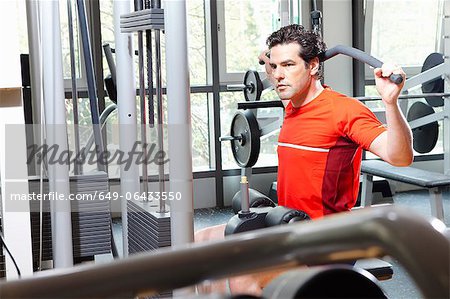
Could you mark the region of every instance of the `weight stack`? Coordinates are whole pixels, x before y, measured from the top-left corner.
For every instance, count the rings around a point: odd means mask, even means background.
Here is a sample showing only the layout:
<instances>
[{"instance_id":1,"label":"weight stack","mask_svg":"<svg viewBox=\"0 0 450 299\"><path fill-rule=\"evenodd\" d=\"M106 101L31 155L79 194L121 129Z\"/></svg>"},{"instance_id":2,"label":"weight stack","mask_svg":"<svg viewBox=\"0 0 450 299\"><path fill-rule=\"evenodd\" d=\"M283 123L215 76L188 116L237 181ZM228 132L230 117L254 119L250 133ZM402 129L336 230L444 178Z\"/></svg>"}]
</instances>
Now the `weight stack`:
<instances>
[{"instance_id":1,"label":"weight stack","mask_svg":"<svg viewBox=\"0 0 450 299\"><path fill-rule=\"evenodd\" d=\"M171 246L170 217L170 212L163 213L159 213L159 203L154 201L128 201L128 250L130 254L146 251L154 250L159 248ZM168 211L167 206L166 209Z\"/></svg>"},{"instance_id":2,"label":"weight stack","mask_svg":"<svg viewBox=\"0 0 450 299\"><path fill-rule=\"evenodd\" d=\"M163 213L159 213L159 202L151 201L132 201L128 201L127 209L128 225L128 250L130 255L141 252L154 250L159 248L171 246L170 216L170 212ZM144 297L145 299L160 298L172 298L172 292L169 291L149 297ZM165 211L169 211L167 205Z\"/></svg>"},{"instance_id":3,"label":"weight stack","mask_svg":"<svg viewBox=\"0 0 450 299\"><path fill-rule=\"evenodd\" d=\"M95 255L110 253L111 249L110 202L108 199L100 200L99 194L106 196L109 192L108 177L105 172L97 172L92 174L78 175L70 177L70 192L79 196L85 196L85 200L75 200L71 201L72 218L72 233L73 253L75 262L80 262L84 260L92 260ZM31 216L32 238L33 265L34 270L38 270L39 262L40 222L39 208L40 201L30 201ZM42 260L47 261L52 260L52 245L51 230L50 203L48 200L43 202L42 251ZM39 180L32 180L29 184L30 192L39 193ZM48 181L44 181L44 193L48 192Z\"/></svg>"}]
</instances>

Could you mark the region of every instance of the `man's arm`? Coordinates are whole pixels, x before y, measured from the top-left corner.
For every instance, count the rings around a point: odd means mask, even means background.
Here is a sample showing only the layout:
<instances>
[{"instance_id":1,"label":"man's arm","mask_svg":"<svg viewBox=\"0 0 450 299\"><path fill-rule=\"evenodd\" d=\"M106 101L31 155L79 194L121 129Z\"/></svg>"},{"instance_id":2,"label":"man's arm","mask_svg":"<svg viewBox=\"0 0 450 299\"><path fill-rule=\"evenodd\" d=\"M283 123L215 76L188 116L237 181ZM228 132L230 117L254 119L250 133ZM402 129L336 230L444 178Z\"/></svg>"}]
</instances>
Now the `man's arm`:
<instances>
[{"instance_id":1,"label":"man's arm","mask_svg":"<svg viewBox=\"0 0 450 299\"><path fill-rule=\"evenodd\" d=\"M404 84L405 74L401 68L393 65L384 64L381 68L376 68L374 72L377 90L381 96L385 106L387 127L387 131L379 135L372 143L369 150L390 164L397 166L407 166L411 164L413 160L412 137L411 130L398 105L398 97ZM394 74L401 74L404 79L402 84L398 84L392 83L389 79L389 75Z\"/></svg>"}]
</instances>

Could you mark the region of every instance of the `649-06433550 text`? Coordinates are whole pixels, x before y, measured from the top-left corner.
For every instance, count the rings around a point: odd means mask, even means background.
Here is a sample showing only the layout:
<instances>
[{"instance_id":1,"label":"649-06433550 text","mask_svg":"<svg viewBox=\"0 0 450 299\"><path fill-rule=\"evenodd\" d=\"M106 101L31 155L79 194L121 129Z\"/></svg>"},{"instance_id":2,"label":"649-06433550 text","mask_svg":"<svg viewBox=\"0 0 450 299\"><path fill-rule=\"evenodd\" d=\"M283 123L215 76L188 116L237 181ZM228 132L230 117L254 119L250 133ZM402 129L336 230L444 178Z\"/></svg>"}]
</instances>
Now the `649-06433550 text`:
<instances>
[{"instance_id":1,"label":"649-06433550 text","mask_svg":"<svg viewBox=\"0 0 450 299\"><path fill-rule=\"evenodd\" d=\"M112 201L125 199L126 200L139 200L156 201L163 200L168 201L181 200L182 198L181 192L166 191L162 192L126 192L124 195L119 192L108 192L96 191L93 193L65 194L56 192L40 193L33 192L25 194L15 193L10 194L10 200L15 201L62 201L66 200L73 201L89 201L98 200L103 201L108 200Z\"/></svg>"}]
</instances>

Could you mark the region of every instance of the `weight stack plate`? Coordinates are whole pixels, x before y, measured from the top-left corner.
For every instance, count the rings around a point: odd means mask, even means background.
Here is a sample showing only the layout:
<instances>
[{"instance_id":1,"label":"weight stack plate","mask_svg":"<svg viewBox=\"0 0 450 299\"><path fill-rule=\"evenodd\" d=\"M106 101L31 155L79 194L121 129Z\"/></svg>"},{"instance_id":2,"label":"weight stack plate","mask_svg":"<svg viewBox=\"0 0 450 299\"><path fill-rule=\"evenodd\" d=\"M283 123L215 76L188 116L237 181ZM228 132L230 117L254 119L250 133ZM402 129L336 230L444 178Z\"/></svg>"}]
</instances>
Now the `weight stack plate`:
<instances>
[{"instance_id":1,"label":"weight stack plate","mask_svg":"<svg viewBox=\"0 0 450 299\"><path fill-rule=\"evenodd\" d=\"M128 250L130 254L158 249L158 248L171 246L170 216L170 212L164 213L159 213L159 203L155 201L128 201Z\"/></svg>"},{"instance_id":2,"label":"weight stack plate","mask_svg":"<svg viewBox=\"0 0 450 299\"><path fill-rule=\"evenodd\" d=\"M95 255L109 253L111 252L110 200L100 200L98 194L106 195L109 191L108 178L106 172L98 172L93 174L70 176L70 190L71 194L85 194L94 200L75 200L71 201L72 216L72 241L74 258L79 260L92 259ZM30 201L31 219L33 263L34 270L37 270L39 265L39 254L40 230L39 201ZM43 201L43 208L42 247L42 261L52 260L52 247L50 205L49 201ZM29 184L29 192L39 193L39 180L32 180ZM44 181L44 193L48 192L48 182ZM97 194L97 198L93 196Z\"/></svg>"}]
</instances>

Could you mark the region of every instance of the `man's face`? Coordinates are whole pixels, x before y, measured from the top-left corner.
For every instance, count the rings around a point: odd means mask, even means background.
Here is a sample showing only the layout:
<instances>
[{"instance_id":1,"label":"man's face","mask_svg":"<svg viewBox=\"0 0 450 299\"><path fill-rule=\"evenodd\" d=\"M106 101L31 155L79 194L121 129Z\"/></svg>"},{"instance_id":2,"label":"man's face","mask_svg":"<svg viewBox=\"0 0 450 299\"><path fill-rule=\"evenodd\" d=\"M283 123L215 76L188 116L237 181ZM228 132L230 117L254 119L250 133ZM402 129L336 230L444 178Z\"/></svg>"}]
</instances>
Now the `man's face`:
<instances>
[{"instance_id":1,"label":"man's face","mask_svg":"<svg viewBox=\"0 0 450 299\"><path fill-rule=\"evenodd\" d=\"M291 43L287 44L280 44L271 48L270 53L270 63L276 91L281 100L291 100L295 107L300 106L294 104L301 104L304 100L309 90L309 87L313 78L311 68L306 66L305 61L299 56L300 46L296 43Z\"/></svg>"}]
</instances>

